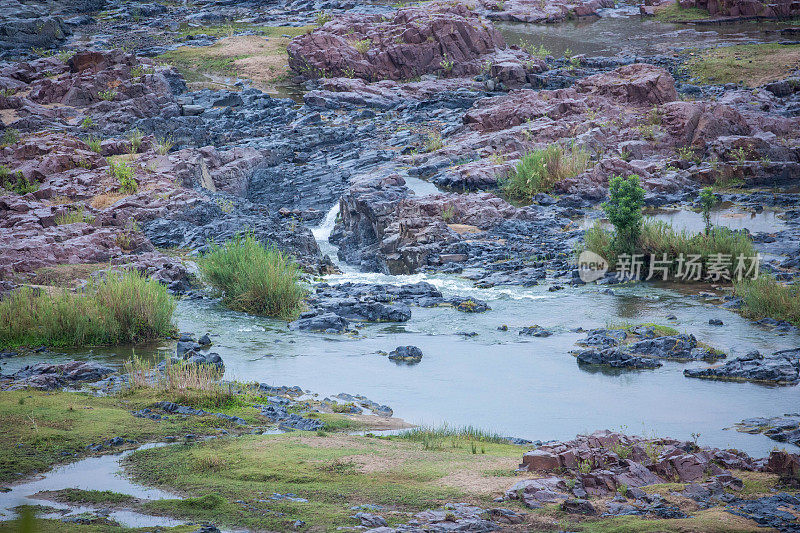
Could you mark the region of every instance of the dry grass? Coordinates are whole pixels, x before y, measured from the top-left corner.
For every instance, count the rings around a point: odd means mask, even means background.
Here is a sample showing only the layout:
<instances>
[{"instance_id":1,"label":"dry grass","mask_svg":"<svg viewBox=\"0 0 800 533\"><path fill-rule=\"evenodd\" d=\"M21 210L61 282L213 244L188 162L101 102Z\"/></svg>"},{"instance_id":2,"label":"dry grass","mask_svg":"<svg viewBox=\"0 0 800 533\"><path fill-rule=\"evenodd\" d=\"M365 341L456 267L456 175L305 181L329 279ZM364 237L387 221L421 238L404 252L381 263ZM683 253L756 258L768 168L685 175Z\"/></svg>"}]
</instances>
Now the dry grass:
<instances>
[{"instance_id":1,"label":"dry grass","mask_svg":"<svg viewBox=\"0 0 800 533\"><path fill-rule=\"evenodd\" d=\"M92 198L91 203L92 207L99 210L103 210L109 207L118 201L129 196L129 194L121 193L105 193L99 194Z\"/></svg>"},{"instance_id":2,"label":"dry grass","mask_svg":"<svg viewBox=\"0 0 800 533\"><path fill-rule=\"evenodd\" d=\"M286 78L289 72L286 48L291 39L281 35L298 35L306 32L307 28L290 28L269 28L268 38L258 35L238 35L226 37L209 47L181 47L158 57L162 62L174 65L183 74L193 87L207 86L217 77L237 76L250 79L256 87L268 91L274 88L276 83Z\"/></svg>"},{"instance_id":3,"label":"dry grass","mask_svg":"<svg viewBox=\"0 0 800 533\"><path fill-rule=\"evenodd\" d=\"M50 266L41 268L35 271L34 276L31 280L32 284L39 285L46 285L60 287L74 287L78 285L80 281L86 280L96 271L108 268L108 263L93 263L89 264L67 264Z\"/></svg>"}]
</instances>

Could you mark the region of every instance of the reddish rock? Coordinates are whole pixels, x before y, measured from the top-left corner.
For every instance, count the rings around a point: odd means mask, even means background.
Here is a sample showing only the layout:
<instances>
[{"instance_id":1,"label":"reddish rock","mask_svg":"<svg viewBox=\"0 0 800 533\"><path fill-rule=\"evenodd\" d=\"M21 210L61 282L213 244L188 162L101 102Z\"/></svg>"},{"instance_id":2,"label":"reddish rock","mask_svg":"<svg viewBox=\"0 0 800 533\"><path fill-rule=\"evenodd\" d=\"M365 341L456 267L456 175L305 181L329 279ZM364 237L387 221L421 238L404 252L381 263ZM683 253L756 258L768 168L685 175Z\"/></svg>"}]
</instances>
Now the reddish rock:
<instances>
[{"instance_id":1,"label":"reddish rock","mask_svg":"<svg viewBox=\"0 0 800 533\"><path fill-rule=\"evenodd\" d=\"M800 16L800 3L793 0L776 0L768 2L763 2L759 0L680 0L680 5L685 8L700 8L708 11L711 17L741 17L750 18L754 17L765 18L788 18Z\"/></svg>"},{"instance_id":2,"label":"reddish rock","mask_svg":"<svg viewBox=\"0 0 800 533\"><path fill-rule=\"evenodd\" d=\"M769 472L780 475L783 478L798 478L800 475L800 455L789 453L784 450L773 450L770 454L767 462L766 469Z\"/></svg>"},{"instance_id":3,"label":"reddish rock","mask_svg":"<svg viewBox=\"0 0 800 533\"><path fill-rule=\"evenodd\" d=\"M604 72L578 81L575 86L578 93L587 93L607 97L616 102L624 102L637 105L655 105L678 100L673 78L665 69L647 64L634 63L630 65L623 66L609 72Z\"/></svg>"},{"instance_id":4,"label":"reddish rock","mask_svg":"<svg viewBox=\"0 0 800 533\"><path fill-rule=\"evenodd\" d=\"M523 454L522 466L526 467L530 471L552 471L560 468L562 464L558 456L547 451L541 450L534 450Z\"/></svg>"},{"instance_id":5,"label":"reddish rock","mask_svg":"<svg viewBox=\"0 0 800 533\"><path fill-rule=\"evenodd\" d=\"M334 76L355 77L373 81L388 79L403 80L429 73L458 76L477 73L482 69L480 58L506 46L501 34L462 4L434 4L399 9L391 19L386 21L382 15L351 15L340 17L309 33L293 39L287 48L291 70L307 77L330 77Z\"/></svg>"}]
</instances>

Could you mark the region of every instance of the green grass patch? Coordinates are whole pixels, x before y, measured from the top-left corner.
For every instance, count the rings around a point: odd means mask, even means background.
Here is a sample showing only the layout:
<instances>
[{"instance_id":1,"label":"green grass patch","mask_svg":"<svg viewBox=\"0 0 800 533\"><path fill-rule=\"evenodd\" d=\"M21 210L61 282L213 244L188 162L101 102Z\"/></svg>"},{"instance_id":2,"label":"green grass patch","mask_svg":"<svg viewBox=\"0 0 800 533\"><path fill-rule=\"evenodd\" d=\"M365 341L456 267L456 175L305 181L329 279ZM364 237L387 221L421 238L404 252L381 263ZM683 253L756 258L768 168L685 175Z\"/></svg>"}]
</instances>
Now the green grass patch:
<instances>
[{"instance_id":1,"label":"green grass patch","mask_svg":"<svg viewBox=\"0 0 800 533\"><path fill-rule=\"evenodd\" d=\"M217 523L229 526L284 531L297 519L305 521L312 530L335 531L338 526L355 526L350 506L369 503L385 506L398 513L382 513L388 520L405 521L410 513L439 506L448 501L490 501L489 495L476 495L471 488L449 485L440 481L455 473L468 471L480 476L502 464L513 470L521 448L505 444L485 443L486 454L474 456L468 448L455 448L434 452L425 451L415 442L401 438L381 439L340 434L321 436L309 433L291 433L280 435L249 435L234 439L218 439L188 446L162 448L138 451L129 458L127 468L137 478L146 482L190 491L196 498L190 502L168 501L146 503L147 510L200 520L214 516ZM303 502L267 499L274 492L282 494L291 493L309 501ZM275 511L287 514L278 517Z\"/></svg>"},{"instance_id":2,"label":"green grass patch","mask_svg":"<svg viewBox=\"0 0 800 533\"><path fill-rule=\"evenodd\" d=\"M734 285L735 294L742 298L744 304L741 311L744 316L752 319L771 318L783 320L800 327L800 285L785 285L776 281L773 277L762 275L754 280L745 280Z\"/></svg>"},{"instance_id":3,"label":"green grass patch","mask_svg":"<svg viewBox=\"0 0 800 533\"><path fill-rule=\"evenodd\" d=\"M6 391L0 393L0 426L4 427L0 435L0 481L11 481L32 473L46 470L56 464L75 460L86 453L86 447L117 436L141 442L161 439L169 435L198 434L217 434L220 427L231 431L238 427L232 423L214 416L172 417L167 420L157 421L132 417L131 411L151 406L161 400L175 401L185 399L158 391L138 391L118 397L95 397L84 393L66 392ZM241 417L249 421L258 419L256 410L248 405L231 404L216 411Z\"/></svg>"},{"instance_id":4,"label":"green grass patch","mask_svg":"<svg viewBox=\"0 0 800 533\"><path fill-rule=\"evenodd\" d=\"M550 192L556 184L568 178L578 175L588 167L590 157L588 152L575 145L567 149L558 144L552 144L542 149L537 149L525 154L519 161L510 176L501 181L500 186L504 194L510 198L520 200L527 200L536 193Z\"/></svg>"},{"instance_id":5,"label":"green grass patch","mask_svg":"<svg viewBox=\"0 0 800 533\"><path fill-rule=\"evenodd\" d=\"M756 87L782 79L800 67L800 44L784 45L776 43L762 43L719 47L699 52L698 56L688 61L686 65L693 76L703 83L715 84L738 83L751 87Z\"/></svg>"},{"instance_id":6,"label":"green grass patch","mask_svg":"<svg viewBox=\"0 0 800 533\"><path fill-rule=\"evenodd\" d=\"M69 488L58 491L55 495L55 499L60 502L101 504L113 504L126 503L131 501L135 498L131 495L114 492L109 490L104 491Z\"/></svg>"},{"instance_id":7,"label":"green grass patch","mask_svg":"<svg viewBox=\"0 0 800 533\"><path fill-rule=\"evenodd\" d=\"M61 290L45 291L24 287L13 292L0 302L0 347L45 345L55 347L123 344L149 341L172 335L175 329L171 321L175 303L163 285L134 271L129 271L122 273L110 273L102 280L90 283L85 290L75 293Z\"/></svg>"},{"instance_id":8,"label":"green grass patch","mask_svg":"<svg viewBox=\"0 0 800 533\"><path fill-rule=\"evenodd\" d=\"M266 246L256 239L252 232L236 237L219 246L212 246L208 253L199 259L198 265L205 278L213 287L222 292L225 305L231 309L259 315L284 318L291 318L297 315L306 292L300 284L300 269L290 257L272 246Z\"/></svg>"},{"instance_id":9,"label":"green grass patch","mask_svg":"<svg viewBox=\"0 0 800 533\"><path fill-rule=\"evenodd\" d=\"M662 22L679 22L684 21L708 19L710 15L708 11L704 9L695 7L689 8L681 7L677 1L673 3L657 9L654 15L655 19Z\"/></svg>"}]
</instances>

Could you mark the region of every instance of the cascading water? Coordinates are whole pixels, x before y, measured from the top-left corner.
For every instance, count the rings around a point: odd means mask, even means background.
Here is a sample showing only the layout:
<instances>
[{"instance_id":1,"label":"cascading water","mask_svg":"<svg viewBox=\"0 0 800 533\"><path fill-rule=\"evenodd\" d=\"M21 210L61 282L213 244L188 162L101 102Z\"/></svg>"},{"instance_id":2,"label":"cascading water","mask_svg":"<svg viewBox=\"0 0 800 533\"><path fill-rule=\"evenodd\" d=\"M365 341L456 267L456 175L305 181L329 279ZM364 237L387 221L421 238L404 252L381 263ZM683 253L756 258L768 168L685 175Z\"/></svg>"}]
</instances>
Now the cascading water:
<instances>
[{"instance_id":1,"label":"cascading water","mask_svg":"<svg viewBox=\"0 0 800 533\"><path fill-rule=\"evenodd\" d=\"M341 270L343 269L338 260L337 251L336 247L329 242L329 237L332 231L340 211L340 205L337 201L330 209L323 220L320 225L312 229L312 233L323 255L327 254L331 259L334 264Z\"/></svg>"}]
</instances>

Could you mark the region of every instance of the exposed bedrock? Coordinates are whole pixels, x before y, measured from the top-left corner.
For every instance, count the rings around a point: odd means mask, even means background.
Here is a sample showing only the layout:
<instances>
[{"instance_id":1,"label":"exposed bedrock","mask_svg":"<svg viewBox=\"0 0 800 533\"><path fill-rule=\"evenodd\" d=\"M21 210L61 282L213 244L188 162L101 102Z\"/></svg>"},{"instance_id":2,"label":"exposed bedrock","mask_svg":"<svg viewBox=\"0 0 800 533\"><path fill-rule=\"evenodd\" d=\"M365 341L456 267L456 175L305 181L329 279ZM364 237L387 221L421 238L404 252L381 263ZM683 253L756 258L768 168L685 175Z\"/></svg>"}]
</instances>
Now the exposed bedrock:
<instances>
[{"instance_id":1,"label":"exposed bedrock","mask_svg":"<svg viewBox=\"0 0 800 533\"><path fill-rule=\"evenodd\" d=\"M792 0L776 0L768 2L762 2L757 0L681 0L679 2L682 7L689 8L696 7L708 11L711 17L752 17L775 18L788 18L800 16L800 4Z\"/></svg>"},{"instance_id":2,"label":"exposed bedrock","mask_svg":"<svg viewBox=\"0 0 800 533\"><path fill-rule=\"evenodd\" d=\"M463 4L435 3L399 9L392 17L353 15L339 17L310 33L296 38L288 46L289 64L293 71L308 77L356 77L374 81L386 79L403 80L430 73L439 73L456 76L478 73L481 69L481 57L507 47L501 34Z\"/></svg>"},{"instance_id":3,"label":"exposed bedrock","mask_svg":"<svg viewBox=\"0 0 800 533\"><path fill-rule=\"evenodd\" d=\"M672 193L712 183L720 171L751 185L795 184L800 171L800 118L782 116L780 112L782 99L765 90L731 91L716 101L679 101L672 76L663 68L647 64L631 64L578 80L572 87L550 91L523 89L480 100L463 117L468 129L449 137L445 147L428 157L425 164L434 166L446 161L465 160L431 178L438 184L472 190L496 186L498 180L511 171L519 158L529 150L554 142L581 147L594 156L587 171L559 183L557 191L580 194L595 201L604 198L608 177L617 174L638 174L646 188L653 191ZM765 101L759 110L752 105L753 98ZM678 157L677 150L683 150L688 156Z\"/></svg>"}]
</instances>

